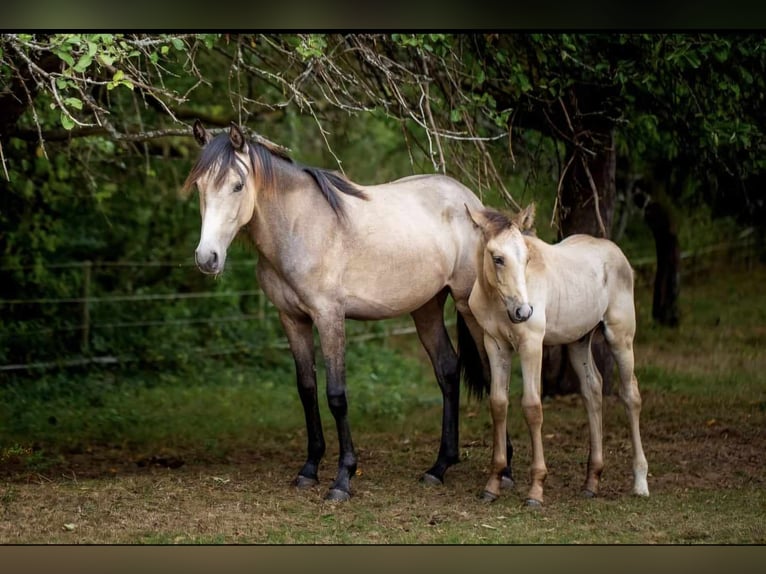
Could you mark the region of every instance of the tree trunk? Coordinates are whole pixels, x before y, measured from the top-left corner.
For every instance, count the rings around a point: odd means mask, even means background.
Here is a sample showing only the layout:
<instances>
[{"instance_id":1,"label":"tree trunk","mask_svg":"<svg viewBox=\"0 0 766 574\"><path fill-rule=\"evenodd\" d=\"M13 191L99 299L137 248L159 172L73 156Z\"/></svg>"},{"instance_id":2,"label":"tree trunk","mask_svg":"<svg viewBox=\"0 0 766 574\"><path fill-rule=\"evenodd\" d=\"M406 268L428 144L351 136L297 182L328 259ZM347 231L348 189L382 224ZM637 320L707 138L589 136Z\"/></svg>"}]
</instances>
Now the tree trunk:
<instances>
[{"instance_id":1,"label":"tree trunk","mask_svg":"<svg viewBox=\"0 0 766 574\"><path fill-rule=\"evenodd\" d=\"M654 284L652 314L653 319L659 324L672 327L678 327L680 320L679 302L680 284L680 249L675 222L670 211L661 201L651 200L645 210L645 221L653 233L655 244L657 264Z\"/></svg>"},{"instance_id":2,"label":"tree trunk","mask_svg":"<svg viewBox=\"0 0 766 574\"><path fill-rule=\"evenodd\" d=\"M610 237L616 197L615 181L616 159L613 130L609 130L591 138L595 144L588 149L598 150L595 156L574 148L568 150L568 158L574 158L563 180L559 200L559 239L577 233L585 233L599 237ZM544 396L579 392L579 381L569 364L566 347L545 347L543 358L542 391ZM603 377L603 394L611 393L614 365L613 358L603 337L603 329L599 328L593 338L592 349L595 365Z\"/></svg>"}]
</instances>

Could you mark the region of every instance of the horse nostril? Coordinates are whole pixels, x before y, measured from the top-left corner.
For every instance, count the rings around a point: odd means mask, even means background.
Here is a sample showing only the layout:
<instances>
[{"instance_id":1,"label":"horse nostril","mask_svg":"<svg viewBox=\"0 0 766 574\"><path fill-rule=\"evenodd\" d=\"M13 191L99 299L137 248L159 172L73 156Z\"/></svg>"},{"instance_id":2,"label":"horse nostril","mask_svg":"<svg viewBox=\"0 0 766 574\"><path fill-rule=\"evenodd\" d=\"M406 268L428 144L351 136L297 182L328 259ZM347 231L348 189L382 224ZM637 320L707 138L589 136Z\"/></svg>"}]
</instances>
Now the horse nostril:
<instances>
[{"instance_id":1,"label":"horse nostril","mask_svg":"<svg viewBox=\"0 0 766 574\"><path fill-rule=\"evenodd\" d=\"M218 260L218 253L214 251L213 250L212 255L210 261L210 263L214 265L217 264Z\"/></svg>"}]
</instances>

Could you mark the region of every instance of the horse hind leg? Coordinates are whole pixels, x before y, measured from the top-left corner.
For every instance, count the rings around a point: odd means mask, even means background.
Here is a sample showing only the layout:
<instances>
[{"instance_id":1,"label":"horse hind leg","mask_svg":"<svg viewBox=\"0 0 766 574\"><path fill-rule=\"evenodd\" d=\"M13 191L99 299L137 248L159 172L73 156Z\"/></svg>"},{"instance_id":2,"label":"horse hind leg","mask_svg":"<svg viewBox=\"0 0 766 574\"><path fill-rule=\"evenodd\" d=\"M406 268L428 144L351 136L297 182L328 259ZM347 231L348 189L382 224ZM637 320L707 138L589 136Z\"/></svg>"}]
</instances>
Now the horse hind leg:
<instances>
[{"instance_id":1,"label":"horse hind leg","mask_svg":"<svg viewBox=\"0 0 766 574\"><path fill-rule=\"evenodd\" d=\"M621 383L619 396L624 406L629 422L633 455L633 493L640 496L648 496L649 492L647 479L648 471L648 464L642 446L639 423L642 401L634 371L633 337L635 328L622 328L622 324L635 325L635 320L624 323L616 322L605 322L605 337L611 349L617 364Z\"/></svg>"},{"instance_id":2,"label":"horse hind leg","mask_svg":"<svg viewBox=\"0 0 766 574\"><path fill-rule=\"evenodd\" d=\"M458 358L450 340L444 322L443 311L447 293L443 291L422 306L411 313L418 336L432 364L435 375L443 397L442 431L439 451L435 464L423 474L423 480L428 483L442 484L446 470L452 465L459 462L458 430L459 418L459 375Z\"/></svg>"},{"instance_id":3,"label":"horse hind leg","mask_svg":"<svg viewBox=\"0 0 766 574\"><path fill-rule=\"evenodd\" d=\"M589 430L589 456L583 492L585 496L591 497L597 495L601 475L604 467L603 456L602 411L602 378L595 366L591 349L591 342L594 331L591 332L579 340L567 346L569 361L579 380L581 393L588 418Z\"/></svg>"}]
</instances>

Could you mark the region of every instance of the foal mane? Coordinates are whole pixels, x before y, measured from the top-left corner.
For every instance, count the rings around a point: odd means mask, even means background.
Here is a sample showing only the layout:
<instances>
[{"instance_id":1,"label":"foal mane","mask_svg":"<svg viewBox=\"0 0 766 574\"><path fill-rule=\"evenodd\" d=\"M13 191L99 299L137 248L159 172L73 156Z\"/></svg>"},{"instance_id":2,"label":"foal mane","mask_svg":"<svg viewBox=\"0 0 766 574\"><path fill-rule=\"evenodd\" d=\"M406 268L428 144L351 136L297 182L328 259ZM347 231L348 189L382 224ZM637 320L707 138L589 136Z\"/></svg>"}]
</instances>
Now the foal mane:
<instances>
[{"instance_id":1,"label":"foal mane","mask_svg":"<svg viewBox=\"0 0 766 574\"><path fill-rule=\"evenodd\" d=\"M515 215L510 216L505 213L492 209L484 209L483 214L485 225L485 229L488 236L493 237L515 226L523 235L532 236L536 235L534 227L534 215L535 209L533 204L531 208L522 211Z\"/></svg>"},{"instance_id":2,"label":"foal mane","mask_svg":"<svg viewBox=\"0 0 766 574\"><path fill-rule=\"evenodd\" d=\"M269 193L276 192L275 161L282 160L295 169L306 173L312 178L336 215L340 217L344 215L343 206L338 192L367 200L366 194L354 184L342 175L334 171L297 164L282 148L257 141L249 140L247 145L250 162L257 185ZM233 168L244 178L246 169L237 158L236 151L228 135L223 133L214 137L204 146L200 155L184 182L182 189L185 193L210 169L216 169L215 183L220 185L228 169Z\"/></svg>"}]
</instances>

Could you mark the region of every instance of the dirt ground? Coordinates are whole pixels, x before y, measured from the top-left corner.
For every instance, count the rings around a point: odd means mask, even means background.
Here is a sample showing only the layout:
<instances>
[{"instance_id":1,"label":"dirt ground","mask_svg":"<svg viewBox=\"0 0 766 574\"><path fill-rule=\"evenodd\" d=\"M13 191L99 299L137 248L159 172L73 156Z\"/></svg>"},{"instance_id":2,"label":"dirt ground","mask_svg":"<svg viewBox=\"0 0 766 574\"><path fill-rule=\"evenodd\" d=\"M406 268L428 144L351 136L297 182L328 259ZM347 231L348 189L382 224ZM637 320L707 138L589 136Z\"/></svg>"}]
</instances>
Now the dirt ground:
<instances>
[{"instance_id":1,"label":"dirt ground","mask_svg":"<svg viewBox=\"0 0 766 574\"><path fill-rule=\"evenodd\" d=\"M334 472L333 434L328 433L328 453L320 469L321 487L300 492L289 484L302 460L304 449L302 434L297 432L284 443L272 437L246 451L234 451L224 460L203 460L194 451L137 453L111 447L93 447L84 452L65 453L56 465L36 472L11 459L0 465L0 511L0 543L206 543L267 542L278 541L313 542L347 542L326 531L318 540L293 538L287 516L321 525L327 513L322 497ZM489 434L481 418L469 413L462 448L463 462L450 469L445 486L431 489L418 483L419 474L428 467L438 446L437 436L368 435L360 428L356 437L360 462L359 474L352 483L354 512L372 524L357 541L371 543L405 541L418 515L432 526L447 518L444 504L452 505L455 514L478 519L484 511L475 498L485 482L490 453ZM649 484L653 495L705 492L733 493L763 489L766 436L764 405L755 401L737 413L715 412L713 404L684 411L671 394L644 391L643 439L650 466ZM582 483L587 452L587 429L579 397L572 395L546 400L544 438L549 476L546 482L546 505L555 507L573 498ZM606 464L599 499L617 501L630 494L630 447L622 408L615 397L605 398L604 442ZM501 504L517 506L524 496L529 455L528 439L518 420L514 428L516 489Z\"/></svg>"}]
</instances>

